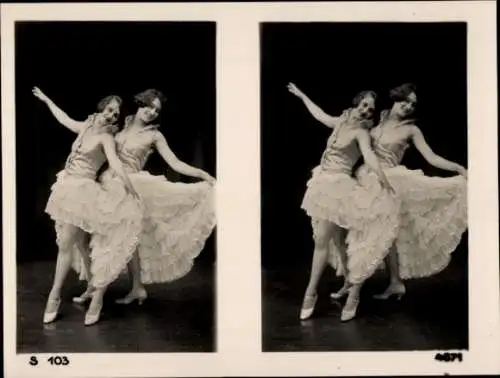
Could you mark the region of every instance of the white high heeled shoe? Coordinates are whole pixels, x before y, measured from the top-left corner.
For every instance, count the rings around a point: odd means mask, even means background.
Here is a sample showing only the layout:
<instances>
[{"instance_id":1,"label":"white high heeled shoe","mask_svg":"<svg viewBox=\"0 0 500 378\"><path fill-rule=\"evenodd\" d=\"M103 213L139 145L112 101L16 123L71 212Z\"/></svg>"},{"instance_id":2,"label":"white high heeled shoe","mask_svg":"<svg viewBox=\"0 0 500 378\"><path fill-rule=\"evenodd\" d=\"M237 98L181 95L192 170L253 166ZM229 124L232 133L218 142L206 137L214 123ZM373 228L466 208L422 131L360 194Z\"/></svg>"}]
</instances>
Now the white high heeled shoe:
<instances>
[{"instance_id":1,"label":"white high heeled shoe","mask_svg":"<svg viewBox=\"0 0 500 378\"><path fill-rule=\"evenodd\" d=\"M347 295L348 295L349 291L350 285L345 283L342 288L338 291L330 294L330 297L333 299L340 299Z\"/></svg>"},{"instance_id":2,"label":"white high heeled shoe","mask_svg":"<svg viewBox=\"0 0 500 378\"><path fill-rule=\"evenodd\" d=\"M351 320L356 317L358 305L359 305L359 294L355 297L354 298L353 290L351 287L348 291L349 293L348 298L344 307L341 314L341 321L344 322Z\"/></svg>"},{"instance_id":3,"label":"white high heeled shoe","mask_svg":"<svg viewBox=\"0 0 500 378\"><path fill-rule=\"evenodd\" d=\"M140 288L139 290L133 291L126 296L127 297L121 298L116 300L115 303L119 304L123 304L127 305L132 303L136 300L137 300L139 305L142 305L143 303L147 298L147 292L144 288Z\"/></svg>"},{"instance_id":4,"label":"white high heeled shoe","mask_svg":"<svg viewBox=\"0 0 500 378\"><path fill-rule=\"evenodd\" d=\"M46 324L50 323L56 320L56 319L58 315L61 303L61 299L59 298L57 299L49 299L43 316L43 323ZM47 308L49 304L49 303L54 304L54 310L50 312L47 312Z\"/></svg>"},{"instance_id":5,"label":"white high heeled shoe","mask_svg":"<svg viewBox=\"0 0 500 378\"><path fill-rule=\"evenodd\" d=\"M305 296L303 304L300 313L300 320L305 320L311 317L315 309L316 304L317 304L318 297L317 293L312 296ZM308 298L311 302L308 307L304 308L304 305Z\"/></svg>"},{"instance_id":6,"label":"white high heeled shoe","mask_svg":"<svg viewBox=\"0 0 500 378\"><path fill-rule=\"evenodd\" d=\"M406 292L406 288L403 283L400 283L396 284L391 284L383 293L372 296L376 299L387 300L393 296L395 296L397 300L401 300L403 296L404 296Z\"/></svg>"},{"instance_id":7,"label":"white high heeled shoe","mask_svg":"<svg viewBox=\"0 0 500 378\"><path fill-rule=\"evenodd\" d=\"M86 312L85 316L84 323L85 326L89 326L94 324L98 322L100 319L101 312L103 305L103 303L101 302L98 307L96 313L92 314L89 313L90 309ZM92 297L93 299L93 294Z\"/></svg>"},{"instance_id":8,"label":"white high heeled shoe","mask_svg":"<svg viewBox=\"0 0 500 378\"><path fill-rule=\"evenodd\" d=\"M85 289L87 290L79 296L75 297L72 298L73 302L79 304L83 304L92 299L92 296L93 290L89 289Z\"/></svg>"}]
</instances>

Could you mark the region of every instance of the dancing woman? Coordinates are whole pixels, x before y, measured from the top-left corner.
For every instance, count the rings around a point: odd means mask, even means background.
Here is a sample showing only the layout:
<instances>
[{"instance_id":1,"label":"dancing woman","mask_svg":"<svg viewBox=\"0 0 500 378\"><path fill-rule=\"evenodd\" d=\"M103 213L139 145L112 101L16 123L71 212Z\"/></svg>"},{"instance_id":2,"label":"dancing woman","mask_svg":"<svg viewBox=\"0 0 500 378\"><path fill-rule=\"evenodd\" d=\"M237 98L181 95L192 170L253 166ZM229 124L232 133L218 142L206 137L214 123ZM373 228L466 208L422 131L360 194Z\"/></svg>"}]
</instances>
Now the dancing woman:
<instances>
[{"instance_id":1,"label":"dancing woman","mask_svg":"<svg viewBox=\"0 0 500 378\"><path fill-rule=\"evenodd\" d=\"M338 259L343 263L336 265L343 270L336 273L346 275L351 288L348 299L342 311L341 321L351 320L355 315L359 299L359 283L369 276L374 268L370 266L365 266L362 256L369 254L383 260L397 233L398 219L395 210L397 206L390 192L391 188L370 145L370 137L368 129L372 124L371 118L375 108L376 93L369 91L362 92L354 98L352 108L348 109L339 117L332 117L324 112L293 84L288 84L289 91L301 99L313 117L325 125L333 129L320 163L313 171L312 177L307 184L307 189L301 206L312 219L314 241L315 245L311 273L299 318L303 320L312 316L317 300L317 286L329 259L334 260ZM362 187L351 176L353 167L361 156L376 174L381 186L381 190L369 191ZM349 239L345 240L346 230L351 230Z\"/></svg>"},{"instance_id":2,"label":"dancing woman","mask_svg":"<svg viewBox=\"0 0 500 378\"><path fill-rule=\"evenodd\" d=\"M391 109L382 112L379 125L372 129L373 147L388 179L401 201L399 234L386 260L391 279L389 286L383 293L374 297L381 299L386 299L394 295L400 298L406 293L402 279L426 277L437 273L446 268L451 259L451 253L456 249L467 226L467 171L463 166L447 160L434 153L427 143L421 131L415 124L415 120L411 118L416 108L417 102L416 87L411 84L404 84L391 90L390 94L393 104ZM458 173L457 176L446 178L425 176L421 170L409 170L401 164L404 154L412 143L429 164L440 169ZM357 174L359 182L366 186L374 186L379 185L366 167L361 167Z\"/></svg>"},{"instance_id":3,"label":"dancing woman","mask_svg":"<svg viewBox=\"0 0 500 378\"><path fill-rule=\"evenodd\" d=\"M109 235L113 240L111 247L118 253L124 253L135 248L142 224L142 218L137 194L116 154L113 133L116 129L114 125L118 118L122 101L119 96L108 96L99 102L96 113L83 122L74 121L36 86L32 93L39 99L46 104L56 119L64 126L78 135L63 170L58 173L56 182L51 189L51 194L45 210L55 222L58 248L59 248L54 279L43 317L43 323L53 322L57 317L61 302L61 290L66 277L72 265L81 272L81 277L91 280L90 274L90 262L85 242L85 233L97 233ZM96 174L106 160L117 173L124 184L125 192L112 196L96 182ZM86 322L92 314L86 313Z\"/></svg>"},{"instance_id":4,"label":"dancing woman","mask_svg":"<svg viewBox=\"0 0 500 378\"><path fill-rule=\"evenodd\" d=\"M138 108L135 115L127 117L124 128L115 136L118 154L130 178L141 197L144 208L144 220L138 248L135 254L124 255L118 250L108 248L100 235L93 236L92 271L96 290L90 287L80 298L80 302L92 298L92 305L100 310L106 287L117 278L126 267L128 261L132 279L132 288L126 297L117 300L118 303L129 304L136 300L141 303L148 297L143 284L169 282L182 277L191 270L194 260L202 250L215 225L214 191L213 186L215 180L207 173L200 169L192 167L178 159L170 148L158 125L153 123L159 115L163 104L166 100L163 94L157 90L149 89L134 96ZM179 173L207 181L191 184L170 182L163 176L154 176L143 170L148 158L155 148L170 167ZM123 185L112 167L101 176L102 183L110 193L121 193ZM93 321L98 322L99 315Z\"/></svg>"}]
</instances>

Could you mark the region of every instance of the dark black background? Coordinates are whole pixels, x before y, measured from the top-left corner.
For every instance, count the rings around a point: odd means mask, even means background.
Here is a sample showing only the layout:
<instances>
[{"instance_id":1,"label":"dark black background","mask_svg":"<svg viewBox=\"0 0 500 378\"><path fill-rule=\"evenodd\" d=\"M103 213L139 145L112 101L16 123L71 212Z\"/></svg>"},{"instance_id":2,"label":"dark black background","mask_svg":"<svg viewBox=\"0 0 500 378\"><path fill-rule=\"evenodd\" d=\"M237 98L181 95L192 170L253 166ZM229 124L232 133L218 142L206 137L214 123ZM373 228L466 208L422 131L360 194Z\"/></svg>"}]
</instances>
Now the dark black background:
<instances>
[{"instance_id":1,"label":"dark black background","mask_svg":"<svg viewBox=\"0 0 500 378\"><path fill-rule=\"evenodd\" d=\"M110 94L120 95L125 101L123 111L126 115L134 112L133 95L150 87L161 90L168 98L162 112L161 129L174 153L183 161L201 168L215 176L216 74L215 23L203 22L24 22L16 24L16 101L17 215L18 261L54 259L57 252L53 223L44 210L56 173L63 167L75 135L57 123L46 106L31 94L32 86L38 86L73 119L82 120L95 111L98 100ZM155 174L166 174L170 180L180 179L166 165L157 154L153 154L145 168ZM212 236L199 260L211 263L214 258L214 236Z\"/></svg>"},{"instance_id":2,"label":"dark black background","mask_svg":"<svg viewBox=\"0 0 500 378\"><path fill-rule=\"evenodd\" d=\"M262 183L262 263L264 268L309 267L312 256L313 242L309 219L300 207L311 169L318 164L327 139L331 130L314 120L300 100L287 92L287 82L293 82L330 115L338 115L351 104L351 100L357 92L368 89L375 90L380 95L379 110L390 106L387 96L388 89L406 82L412 82L418 86L418 124L432 149L441 156L467 166L467 96L466 43L467 27L465 23L266 23L261 26L261 97ZM414 148L409 148L403 163L411 168L422 168L427 174L445 176L450 174L430 167ZM463 258L466 266L467 241L465 236L453 258Z\"/></svg>"}]
</instances>

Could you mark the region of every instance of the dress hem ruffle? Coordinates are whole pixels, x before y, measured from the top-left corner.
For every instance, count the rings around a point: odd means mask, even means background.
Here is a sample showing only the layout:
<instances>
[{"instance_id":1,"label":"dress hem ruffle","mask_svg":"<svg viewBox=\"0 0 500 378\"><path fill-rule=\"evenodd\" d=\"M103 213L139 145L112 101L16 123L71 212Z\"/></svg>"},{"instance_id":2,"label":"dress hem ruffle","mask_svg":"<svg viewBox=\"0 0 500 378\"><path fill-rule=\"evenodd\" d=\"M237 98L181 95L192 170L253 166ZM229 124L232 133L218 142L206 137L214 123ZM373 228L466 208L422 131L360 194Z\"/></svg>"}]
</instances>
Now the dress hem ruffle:
<instances>
[{"instance_id":1,"label":"dress hem ruffle","mask_svg":"<svg viewBox=\"0 0 500 378\"><path fill-rule=\"evenodd\" d=\"M348 281L355 284L360 283L371 276L386 256L398 233L399 221L398 211L399 203L390 193L379 186L376 190L369 191L348 175L343 173L333 173L316 169L312 178L308 183L308 187L301 206L312 219L313 234L317 235L315 230L318 220L324 220L335 224L349 231L346 241L347 247L347 267L343 266L338 250L331 245L329 249L329 260L332 267L336 268L338 275L345 275L346 271ZM335 242L331 239L330 244Z\"/></svg>"}]
</instances>

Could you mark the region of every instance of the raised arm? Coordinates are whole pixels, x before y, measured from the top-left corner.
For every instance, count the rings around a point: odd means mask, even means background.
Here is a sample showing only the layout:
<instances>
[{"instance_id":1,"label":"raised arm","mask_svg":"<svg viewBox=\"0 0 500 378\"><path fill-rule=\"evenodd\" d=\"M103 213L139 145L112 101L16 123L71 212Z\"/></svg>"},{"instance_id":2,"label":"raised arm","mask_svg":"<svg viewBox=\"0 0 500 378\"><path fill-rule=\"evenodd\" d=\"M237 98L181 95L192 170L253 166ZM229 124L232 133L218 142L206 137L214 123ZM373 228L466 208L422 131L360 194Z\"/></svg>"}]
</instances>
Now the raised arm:
<instances>
[{"instance_id":1,"label":"raised arm","mask_svg":"<svg viewBox=\"0 0 500 378\"><path fill-rule=\"evenodd\" d=\"M302 100L305 105L314 118L328 127L333 128L337 125L339 117L335 117L331 116L326 113L306 96L301 90L292 83L288 84L288 90L293 94Z\"/></svg>"},{"instance_id":2,"label":"raised arm","mask_svg":"<svg viewBox=\"0 0 500 378\"><path fill-rule=\"evenodd\" d=\"M135 190L124 168L122 163L119 159L116 153L116 148L114 138L108 134L104 134L102 137L101 142L107 159L110 167L118 174L123 181L125 185L126 190L132 195L139 200L139 195Z\"/></svg>"},{"instance_id":3,"label":"raised arm","mask_svg":"<svg viewBox=\"0 0 500 378\"><path fill-rule=\"evenodd\" d=\"M377 175L382 186L387 189L394 193L394 190L390 184L371 146L371 138L369 134L366 130L360 130L357 135L357 139L359 147L365 162Z\"/></svg>"},{"instance_id":4,"label":"raised arm","mask_svg":"<svg viewBox=\"0 0 500 378\"><path fill-rule=\"evenodd\" d=\"M36 97L46 104L58 122L72 131L78 134L85 123L83 122L76 121L71 118L61 109L37 87L34 87L32 91L35 97Z\"/></svg>"},{"instance_id":5,"label":"raised arm","mask_svg":"<svg viewBox=\"0 0 500 378\"><path fill-rule=\"evenodd\" d=\"M211 182L214 182L215 180L211 175L200 169L191 166L179 160L170 148L164 136L160 132L156 132L154 143L157 150L167 164L175 171L184 175L202 179L203 180Z\"/></svg>"},{"instance_id":6,"label":"raised arm","mask_svg":"<svg viewBox=\"0 0 500 378\"><path fill-rule=\"evenodd\" d=\"M462 166L456 163L449 161L434 153L430 147L427 143L421 131L418 127L414 126L412 129L411 139L416 148L428 163L437 168L458 173L465 176L467 175L466 169Z\"/></svg>"}]
</instances>

